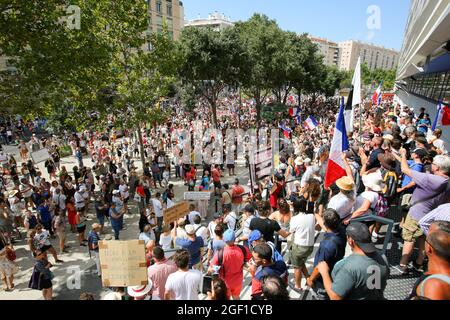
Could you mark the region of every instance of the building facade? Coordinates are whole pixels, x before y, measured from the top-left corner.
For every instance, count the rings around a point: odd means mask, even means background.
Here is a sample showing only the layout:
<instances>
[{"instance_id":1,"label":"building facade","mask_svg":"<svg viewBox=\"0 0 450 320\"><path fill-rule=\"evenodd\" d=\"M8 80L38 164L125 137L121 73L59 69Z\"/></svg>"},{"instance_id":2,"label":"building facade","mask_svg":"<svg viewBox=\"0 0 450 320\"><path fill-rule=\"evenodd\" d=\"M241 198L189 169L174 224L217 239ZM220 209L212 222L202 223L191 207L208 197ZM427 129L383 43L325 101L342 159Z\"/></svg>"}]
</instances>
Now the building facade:
<instances>
[{"instance_id":1,"label":"building facade","mask_svg":"<svg viewBox=\"0 0 450 320\"><path fill-rule=\"evenodd\" d=\"M351 40L347 41L339 42L340 54L339 69L348 71L355 69L359 55L361 58L361 63L365 64L372 70L378 69L389 70L396 68L398 64L399 53L395 50Z\"/></svg>"},{"instance_id":2,"label":"building facade","mask_svg":"<svg viewBox=\"0 0 450 320\"><path fill-rule=\"evenodd\" d=\"M216 31L219 31L225 28L230 27L234 25L234 23L230 21L231 20L224 15L217 12L214 13L209 15L208 18L204 19L205 18L200 18L192 20L185 22L185 27L209 27Z\"/></svg>"},{"instance_id":3,"label":"building facade","mask_svg":"<svg viewBox=\"0 0 450 320\"><path fill-rule=\"evenodd\" d=\"M309 35L308 37L311 41L317 45L320 52L324 57L324 63L329 66L333 65L339 67L340 51L340 47L339 49L338 43L327 40L327 39L315 37Z\"/></svg>"},{"instance_id":4,"label":"building facade","mask_svg":"<svg viewBox=\"0 0 450 320\"><path fill-rule=\"evenodd\" d=\"M412 0L402 48L399 60L396 85L396 101L403 106L411 107L417 110L424 106L432 119L436 117L438 101L450 106L450 0L429 1L421 0ZM443 127L443 135L448 143L450 140L450 127Z\"/></svg>"},{"instance_id":5,"label":"building facade","mask_svg":"<svg viewBox=\"0 0 450 320\"><path fill-rule=\"evenodd\" d=\"M179 38L182 29L184 25L184 10L183 3L178 0L146 0L149 5L149 14L151 25L151 31L160 33L163 31L163 27L164 23L167 25L169 36L175 40Z\"/></svg>"}]
</instances>

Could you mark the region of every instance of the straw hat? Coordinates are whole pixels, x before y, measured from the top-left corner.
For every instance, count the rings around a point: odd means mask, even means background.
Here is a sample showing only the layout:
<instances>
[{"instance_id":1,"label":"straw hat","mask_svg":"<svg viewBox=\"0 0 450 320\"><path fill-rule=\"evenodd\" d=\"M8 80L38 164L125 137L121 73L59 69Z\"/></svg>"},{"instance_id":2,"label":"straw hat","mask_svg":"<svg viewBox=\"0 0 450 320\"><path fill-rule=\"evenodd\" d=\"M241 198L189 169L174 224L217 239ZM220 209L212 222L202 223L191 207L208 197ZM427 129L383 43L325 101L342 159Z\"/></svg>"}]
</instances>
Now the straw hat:
<instances>
[{"instance_id":1,"label":"straw hat","mask_svg":"<svg viewBox=\"0 0 450 320\"><path fill-rule=\"evenodd\" d=\"M9 190L8 196L9 198L13 198L18 192L18 190L11 190L10 192Z\"/></svg>"},{"instance_id":2,"label":"straw hat","mask_svg":"<svg viewBox=\"0 0 450 320\"><path fill-rule=\"evenodd\" d=\"M347 191L349 191L353 190L355 185L351 178L347 176L344 176L336 181L336 185L342 190Z\"/></svg>"},{"instance_id":3,"label":"straw hat","mask_svg":"<svg viewBox=\"0 0 450 320\"><path fill-rule=\"evenodd\" d=\"M362 180L365 186L371 190L377 192L381 192L385 186L380 171L377 171L377 172L362 176Z\"/></svg>"},{"instance_id":4,"label":"straw hat","mask_svg":"<svg viewBox=\"0 0 450 320\"><path fill-rule=\"evenodd\" d=\"M151 291L153 284L151 280L149 278L148 280L148 284L145 285L135 286L128 287L127 290L128 294L132 297L142 297L149 293Z\"/></svg>"},{"instance_id":5,"label":"straw hat","mask_svg":"<svg viewBox=\"0 0 450 320\"><path fill-rule=\"evenodd\" d=\"M300 157L299 157L295 159L295 165L302 165L303 163L303 159Z\"/></svg>"}]
</instances>

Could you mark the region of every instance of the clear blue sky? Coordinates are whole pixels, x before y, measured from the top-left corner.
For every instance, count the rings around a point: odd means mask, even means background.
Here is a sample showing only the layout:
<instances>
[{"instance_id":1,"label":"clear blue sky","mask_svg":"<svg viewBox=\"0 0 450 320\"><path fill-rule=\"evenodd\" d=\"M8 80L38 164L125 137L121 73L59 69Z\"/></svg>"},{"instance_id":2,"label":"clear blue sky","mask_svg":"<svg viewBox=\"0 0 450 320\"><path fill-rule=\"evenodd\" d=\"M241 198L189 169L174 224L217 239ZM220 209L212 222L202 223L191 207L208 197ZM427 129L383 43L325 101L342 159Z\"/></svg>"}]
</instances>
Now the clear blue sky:
<instances>
[{"instance_id":1,"label":"clear blue sky","mask_svg":"<svg viewBox=\"0 0 450 320\"><path fill-rule=\"evenodd\" d=\"M301 33L306 32L312 35L329 39L336 42L353 39L369 42L398 50L401 49L410 4L410 0L182 0L185 10L185 20L191 20L199 17L204 18L215 11L230 17L232 21L246 20L256 13L262 13L277 21L280 27L285 30ZM366 23L370 15L366 11L371 4L380 7L381 28L369 30Z\"/></svg>"}]
</instances>

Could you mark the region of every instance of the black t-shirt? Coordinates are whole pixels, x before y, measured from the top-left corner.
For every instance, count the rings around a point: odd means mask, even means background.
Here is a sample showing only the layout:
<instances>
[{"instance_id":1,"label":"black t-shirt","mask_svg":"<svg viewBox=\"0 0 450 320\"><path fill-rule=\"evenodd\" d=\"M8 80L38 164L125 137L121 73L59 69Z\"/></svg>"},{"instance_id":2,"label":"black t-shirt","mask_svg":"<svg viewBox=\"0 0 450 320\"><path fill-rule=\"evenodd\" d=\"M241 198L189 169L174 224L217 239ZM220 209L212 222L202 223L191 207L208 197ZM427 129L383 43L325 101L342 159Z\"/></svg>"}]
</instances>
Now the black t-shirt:
<instances>
[{"instance_id":1,"label":"black t-shirt","mask_svg":"<svg viewBox=\"0 0 450 320\"><path fill-rule=\"evenodd\" d=\"M367 166L366 170L372 170L370 169L381 167L381 164L379 160L378 159L378 155L384 153L384 150L380 148L379 148L377 149L376 149L371 152Z\"/></svg>"},{"instance_id":2,"label":"black t-shirt","mask_svg":"<svg viewBox=\"0 0 450 320\"><path fill-rule=\"evenodd\" d=\"M274 242L274 232L278 232L281 228L278 222L266 218L266 219L259 218L255 218L251 220L249 228L251 230L259 230L262 234L266 242L267 241Z\"/></svg>"}]
</instances>

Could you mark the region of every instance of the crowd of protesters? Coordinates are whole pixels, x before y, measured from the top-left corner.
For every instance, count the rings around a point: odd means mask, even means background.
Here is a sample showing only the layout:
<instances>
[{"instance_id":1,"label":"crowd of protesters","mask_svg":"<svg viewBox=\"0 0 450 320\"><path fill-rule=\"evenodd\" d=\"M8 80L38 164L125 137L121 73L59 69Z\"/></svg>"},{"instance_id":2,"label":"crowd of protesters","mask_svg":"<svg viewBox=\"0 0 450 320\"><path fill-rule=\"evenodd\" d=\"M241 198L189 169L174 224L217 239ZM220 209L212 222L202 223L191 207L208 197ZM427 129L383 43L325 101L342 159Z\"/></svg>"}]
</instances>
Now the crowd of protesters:
<instances>
[{"instance_id":1,"label":"crowd of protesters","mask_svg":"<svg viewBox=\"0 0 450 320\"><path fill-rule=\"evenodd\" d=\"M136 237L145 243L149 280L147 285L117 289L104 299L120 300L128 297L139 300L172 299L197 300L203 292L209 300L240 299L246 274L251 275L251 299L288 299L289 268L294 268L291 288L302 295L308 287L316 299L383 299L391 268L375 248L384 238L380 223L371 221L373 215L398 221L394 231L403 241L402 258L397 267L402 276L414 272L420 276L410 295L414 299L449 299L449 240L450 160L441 127L431 133L431 123L425 109L415 113L413 109L388 101L379 106L366 104L361 113L356 112L353 132L348 133L350 148L341 156L347 173L326 190L324 182L338 107L338 99L289 98L291 106L300 103L301 119L313 115L320 124L311 131L286 113L276 114L273 120L262 120L257 126L280 130L281 152L275 173L248 185L235 172L240 141L233 139L231 145L232 157L228 158L230 143L224 140L222 153L207 147L215 144L219 136L206 134L212 119L201 100L195 112L183 111L179 104L173 104L174 114L165 124L141 130L142 146L136 133L115 129L112 116L103 132L87 131L39 140L33 132L29 141L22 137L16 124L3 122L0 133L5 144L15 144L19 152L18 160L0 150L1 174L0 224L1 232L0 268L4 290L14 291L14 275L18 269L13 245L25 232L31 255L36 261L29 283L30 288L41 290L45 299L52 299L52 265L47 258L49 252L56 263L64 263L58 258L71 252L65 243L67 231L76 234L79 247L88 246L100 277L99 242L110 227L115 240L124 240L120 232L128 227L138 230ZM227 129L255 127L254 102L239 99L238 94L220 98L218 127L225 138ZM211 192L220 203L220 209L211 216L208 211L208 200L191 204L187 216L166 226L163 221L163 211L177 203L174 192L174 181L182 181L187 191ZM31 153L44 147L48 148L50 156L45 163L47 179L29 157ZM70 169L61 164L59 150L65 140L78 164ZM135 206L140 216L138 225L124 226L124 216L131 214ZM367 286L375 267L380 286ZM244 139L243 149L248 159L251 142ZM196 150L199 145L203 159L199 162ZM52 240L58 238L58 248L53 247ZM314 254L316 239L322 240ZM307 267L309 258L314 260L312 268ZM136 164L144 158L142 170ZM86 231L89 220L96 222ZM419 250L411 262L416 245ZM94 165L86 167L87 159ZM232 184L222 183L232 178Z\"/></svg>"}]
</instances>

